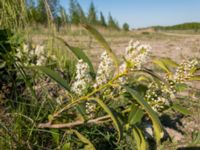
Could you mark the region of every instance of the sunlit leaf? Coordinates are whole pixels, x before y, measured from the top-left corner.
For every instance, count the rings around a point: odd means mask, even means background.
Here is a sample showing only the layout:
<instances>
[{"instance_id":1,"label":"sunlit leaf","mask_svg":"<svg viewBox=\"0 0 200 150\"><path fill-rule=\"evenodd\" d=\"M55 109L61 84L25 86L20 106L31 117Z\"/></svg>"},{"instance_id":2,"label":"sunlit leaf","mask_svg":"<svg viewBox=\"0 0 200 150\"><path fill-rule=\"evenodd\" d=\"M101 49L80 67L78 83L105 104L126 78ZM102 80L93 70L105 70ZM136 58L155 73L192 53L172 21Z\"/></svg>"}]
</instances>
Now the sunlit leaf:
<instances>
[{"instance_id":1,"label":"sunlit leaf","mask_svg":"<svg viewBox=\"0 0 200 150\"><path fill-rule=\"evenodd\" d=\"M59 74L52 70L46 67L42 66L37 66L33 67L35 68L42 71L43 72L47 75L52 79L57 82L60 86L64 87L66 90L71 91L69 90L69 86L68 82L61 77L60 76Z\"/></svg>"},{"instance_id":2,"label":"sunlit leaf","mask_svg":"<svg viewBox=\"0 0 200 150\"><path fill-rule=\"evenodd\" d=\"M183 91L187 90L188 86L187 84L183 83L178 83L178 85L177 83L175 87L176 89L176 90L180 92Z\"/></svg>"},{"instance_id":3,"label":"sunlit leaf","mask_svg":"<svg viewBox=\"0 0 200 150\"><path fill-rule=\"evenodd\" d=\"M118 68L119 64L117 57L113 52L109 45L103 37L96 29L91 26L87 24L83 24L83 26L88 32L89 30L89 34L90 32L92 36L93 35L94 38L102 45L113 60Z\"/></svg>"},{"instance_id":4,"label":"sunlit leaf","mask_svg":"<svg viewBox=\"0 0 200 150\"><path fill-rule=\"evenodd\" d=\"M189 80L194 81L200 81L200 75L194 75L196 76L192 76Z\"/></svg>"},{"instance_id":5,"label":"sunlit leaf","mask_svg":"<svg viewBox=\"0 0 200 150\"><path fill-rule=\"evenodd\" d=\"M95 73L92 63L85 53L84 53L82 49L75 47L69 45L66 41L59 37L56 37L57 39L64 43L67 48L79 59L81 59L89 65L90 71L92 74L93 75L95 75Z\"/></svg>"},{"instance_id":6,"label":"sunlit leaf","mask_svg":"<svg viewBox=\"0 0 200 150\"><path fill-rule=\"evenodd\" d=\"M166 66L173 67L178 67L179 65L174 61L170 58L164 58L166 57L162 58L159 58L159 60L161 60Z\"/></svg>"},{"instance_id":7,"label":"sunlit leaf","mask_svg":"<svg viewBox=\"0 0 200 150\"><path fill-rule=\"evenodd\" d=\"M136 140L137 149L140 150L147 150L148 148L148 143L147 143L143 134L141 130L137 127L133 127L132 130L133 135L135 140Z\"/></svg>"},{"instance_id":8,"label":"sunlit leaf","mask_svg":"<svg viewBox=\"0 0 200 150\"><path fill-rule=\"evenodd\" d=\"M131 112L129 114L128 120L129 124L133 124L132 125L137 123L141 121L141 120L144 115L144 113L142 109L135 105L134 104L131 108Z\"/></svg>"},{"instance_id":9,"label":"sunlit leaf","mask_svg":"<svg viewBox=\"0 0 200 150\"><path fill-rule=\"evenodd\" d=\"M71 150L71 144L70 143L66 143L62 146L61 150Z\"/></svg>"},{"instance_id":10,"label":"sunlit leaf","mask_svg":"<svg viewBox=\"0 0 200 150\"><path fill-rule=\"evenodd\" d=\"M163 137L164 133L162 129L162 126L160 121L157 115L153 110L149 104L138 94L138 92L132 89L127 86L125 86L126 89L131 95L145 110L151 119L153 124L154 131L156 139L156 142L159 143L160 143L160 139Z\"/></svg>"},{"instance_id":11,"label":"sunlit leaf","mask_svg":"<svg viewBox=\"0 0 200 150\"><path fill-rule=\"evenodd\" d=\"M170 74L171 74L170 70L169 69L164 62L158 59L154 59L153 62L155 64L164 71Z\"/></svg>"},{"instance_id":12,"label":"sunlit leaf","mask_svg":"<svg viewBox=\"0 0 200 150\"><path fill-rule=\"evenodd\" d=\"M84 147L85 150L96 150L94 146L90 141L90 140L86 138L86 137L76 130L71 130L72 132L76 134L76 135L80 140L81 141L85 144L86 144Z\"/></svg>"},{"instance_id":13,"label":"sunlit leaf","mask_svg":"<svg viewBox=\"0 0 200 150\"><path fill-rule=\"evenodd\" d=\"M58 129L50 129L51 134L55 143L58 145L60 140L60 135Z\"/></svg>"},{"instance_id":14,"label":"sunlit leaf","mask_svg":"<svg viewBox=\"0 0 200 150\"><path fill-rule=\"evenodd\" d=\"M92 98L89 100L94 100L95 101L103 108L106 113L108 113L108 116L109 114L115 126L117 131L118 131L118 141L120 141L122 137L122 132L123 128L122 130L122 124L121 126L119 119L118 121L117 116L114 115L114 114L106 104L101 100L97 98Z\"/></svg>"},{"instance_id":15,"label":"sunlit leaf","mask_svg":"<svg viewBox=\"0 0 200 150\"><path fill-rule=\"evenodd\" d=\"M185 115L190 115L191 114L190 111L189 111L185 108L178 104L174 104L170 107L173 109L176 111L177 111Z\"/></svg>"}]
</instances>

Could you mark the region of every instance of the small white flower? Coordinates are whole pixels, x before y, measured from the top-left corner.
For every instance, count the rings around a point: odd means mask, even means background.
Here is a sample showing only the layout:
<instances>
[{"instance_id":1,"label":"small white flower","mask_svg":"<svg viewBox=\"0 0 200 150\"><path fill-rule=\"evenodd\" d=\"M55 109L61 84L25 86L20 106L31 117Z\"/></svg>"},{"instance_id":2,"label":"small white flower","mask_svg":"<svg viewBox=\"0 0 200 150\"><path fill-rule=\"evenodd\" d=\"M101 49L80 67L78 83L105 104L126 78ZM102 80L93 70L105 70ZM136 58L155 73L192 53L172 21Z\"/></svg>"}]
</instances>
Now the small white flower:
<instances>
[{"instance_id":1,"label":"small white flower","mask_svg":"<svg viewBox=\"0 0 200 150\"><path fill-rule=\"evenodd\" d=\"M149 45L143 44L142 44L138 41L137 41L133 43L132 39L129 43L128 47L126 49L125 54L125 58L133 67L134 68L141 69L142 64L144 64L146 62L148 53L151 51L151 47Z\"/></svg>"},{"instance_id":2,"label":"small white flower","mask_svg":"<svg viewBox=\"0 0 200 150\"><path fill-rule=\"evenodd\" d=\"M191 72L198 63L199 62L195 59L190 61L188 59L186 62L186 60L182 63L181 64L176 70L175 75L174 73L173 79L174 81L179 83L187 80L192 76L192 72Z\"/></svg>"},{"instance_id":3,"label":"small white flower","mask_svg":"<svg viewBox=\"0 0 200 150\"><path fill-rule=\"evenodd\" d=\"M112 60L109 56L106 51L102 53L101 57L101 61L100 63L97 71L96 82L94 85L94 87L96 87L106 83L111 79L113 71L114 64Z\"/></svg>"},{"instance_id":4,"label":"small white flower","mask_svg":"<svg viewBox=\"0 0 200 150\"><path fill-rule=\"evenodd\" d=\"M86 102L86 113L89 117L90 119L94 117L95 113L94 115L96 107L96 103L88 102Z\"/></svg>"},{"instance_id":5,"label":"small white flower","mask_svg":"<svg viewBox=\"0 0 200 150\"><path fill-rule=\"evenodd\" d=\"M83 60L79 60L76 66L76 72L75 81L73 82L71 91L72 91L78 95L80 96L80 95L84 94L84 91L87 90L88 86L91 81L92 80L90 75L89 72L89 67L87 63L83 62Z\"/></svg>"}]
</instances>

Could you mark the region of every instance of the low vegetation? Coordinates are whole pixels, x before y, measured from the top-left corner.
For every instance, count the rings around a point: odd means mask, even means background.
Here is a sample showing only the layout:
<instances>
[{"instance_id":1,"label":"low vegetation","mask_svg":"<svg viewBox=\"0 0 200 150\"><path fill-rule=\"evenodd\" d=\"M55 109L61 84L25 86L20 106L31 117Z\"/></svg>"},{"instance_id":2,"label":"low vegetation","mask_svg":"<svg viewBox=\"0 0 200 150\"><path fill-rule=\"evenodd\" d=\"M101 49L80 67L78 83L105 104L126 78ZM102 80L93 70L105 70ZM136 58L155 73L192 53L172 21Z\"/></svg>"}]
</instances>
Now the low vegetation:
<instances>
[{"instance_id":1,"label":"low vegetation","mask_svg":"<svg viewBox=\"0 0 200 150\"><path fill-rule=\"evenodd\" d=\"M60 149L64 150L73 149L95 149L99 150L108 149L136 149L140 150L153 149L162 149L168 146L173 141L167 124L173 124L172 119L175 117L179 119L192 114L188 107L191 101L195 101L198 96L198 90L195 90L192 83L197 83L200 79L200 63L198 58L186 59L179 63L164 57L153 57L151 54L152 50L151 46L142 42L130 40L120 57L113 51L109 44L94 26L98 27L99 22L95 13L95 6L91 4L89 15L86 17L79 4L71 0L71 15L70 22L76 24L77 11L80 20L85 19L88 21L78 21L77 25L81 24L81 28L94 40L105 50L100 56L100 61L95 68L94 63L81 48L74 46L57 33L56 28L56 20L58 21L61 16L57 16L54 12L57 1L40 0L36 8L34 5L22 0L18 3L11 1L2 0L0 3L0 9L5 8L0 13L1 22L0 37L0 139L0 147L3 149ZM47 40L42 44L35 43L29 39L28 27L32 21L48 26ZM108 24L101 12L101 26L109 26L116 31L120 30L110 14ZM35 15L43 10L44 8L47 15L45 23L41 22L40 17L28 17L33 14L31 12ZM193 144L199 144L199 133L195 131ZM123 27L127 34L129 27L126 22ZM67 16L63 8L60 9L62 16ZM192 91L193 97L186 94ZM67 22L67 18L61 20ZM24 13L23 17L20 17L22 13Z\"/></svg>"}]
</instances>

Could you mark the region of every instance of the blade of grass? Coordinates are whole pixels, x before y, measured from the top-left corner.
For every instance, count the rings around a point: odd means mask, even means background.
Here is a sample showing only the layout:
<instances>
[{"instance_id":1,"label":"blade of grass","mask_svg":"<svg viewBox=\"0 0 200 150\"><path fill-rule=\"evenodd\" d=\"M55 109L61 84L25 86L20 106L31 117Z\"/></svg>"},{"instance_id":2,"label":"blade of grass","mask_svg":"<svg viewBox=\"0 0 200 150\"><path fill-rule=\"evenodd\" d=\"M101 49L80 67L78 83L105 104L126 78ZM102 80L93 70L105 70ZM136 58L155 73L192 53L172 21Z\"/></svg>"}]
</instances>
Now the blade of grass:
<instances>
[{"instance_id":1,"label":"blade of grass","mask_svg":"<svg viewBox=\"0 0 200 150\"><path fill-rule=\"evenodd\" d=\"M59 74L52 70L46 67L42 66L36 66L32 67L42 71L43 72L47 75L52 79L55 81L61 86L67 90L70 91L69 85L68 82L61 77L60 76Z\"/></svg>"},{"instance_id":2,"label":"blade of grass","mask_svg":"<svg viewBox=\"0 0 200 150\"><path fill-rule=\"evenodd\" d=\"M81 59L89 65L90 71L94 76L95 74L95 73L92 63L85 53L79 48L70 46L65 40L59 37L56 37L58 40L65 44L66 47L79 59Z\"/></svg>"},{"instance_id":3,"label":"blade of grass","mask_svg":"<svg viewBox=\"0 0 200 150\"><path fill-rule=\"evenodd\" d=\"M122 136L122 129L123 131L122 126L117 118L107 105L101 100L97 98L90 98L87 100L93 100L97 102L104 110L108 115L110 115L111 118L115 126L117 131L118 131L118 142L121 140Z\"/></svg>"},{"instance_id":4,"label":"blade of grass","mask_svg":"<svg viewBox=\"0 0 200 150\"><path fill-rule=\"evenodd\" d=\"M117 68L118 68L119 64L117 57L110 47L109 45L100 33L94 28L88 24L83 24L83 27L88 31L89 31L90 34L93 35L93 36L105 49L109 55L113 60L114 61Z\"/></svg>"}]
</instances>

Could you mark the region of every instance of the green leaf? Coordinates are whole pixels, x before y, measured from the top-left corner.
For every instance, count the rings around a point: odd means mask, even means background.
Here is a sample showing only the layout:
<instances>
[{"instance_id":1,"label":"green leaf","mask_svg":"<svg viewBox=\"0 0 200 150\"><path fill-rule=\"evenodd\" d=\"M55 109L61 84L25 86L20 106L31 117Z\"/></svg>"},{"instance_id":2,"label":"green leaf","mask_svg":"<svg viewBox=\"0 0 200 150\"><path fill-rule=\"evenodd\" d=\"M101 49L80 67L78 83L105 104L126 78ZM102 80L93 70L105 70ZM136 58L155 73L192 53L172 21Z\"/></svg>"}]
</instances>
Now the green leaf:
<instances>
[{"instance_id":1,"label":"green leaf","mask_svg":"<svg viewBox=\"0 0 200 150\"><path fill-rule=\"evenodd\" d=\"M109 114L114 124L116 129L118 132L118 142L121 140L122 136L122 129L123 131L122 126L117 118L118 117L114 115L114 114L106 104L101 100L97 98L91 98L88 100L93 100L97 102L104 110L107 114L108 112L108 116Z\"/></svg>"},{"instance_id":2,"label":"green leaf","mask_svg":"<svg viewBox=\"0 0 200 150\"><path fill-rule=\"evenodd\" d=\"M158 59L154 59L153 62L155 64L164 71L170 74L171 74L170 70L169 69L164 62Z\"/></svg>"},{"instance_id":3,"label":"green leaf","mask_svg":"<svg viewBox=\"0 0 200 150\"><path fill-rule=\"evenodd\" d=\"M137 149L140 150L147 150L148 148L148 143L147 143L141 130L137 127L133 127L132 129L132 133L136 141Z\"/></svg>"},{"instance_id":4,"label":"green leaf","mask_svg":"<svg viewBox=\"0 0 200 150\"><path fill-rule=\"evenodd\" d=\"M187 84L183 83L178 83L178 85L177 83L175 87L176 89L176 90L180 92L183 91L187 90L188 86Z\"/></svg>"},{"instance_id":5,"label":"green leaf","mask_svg":"<svg viewBox=\"0 0 200 150\"><path fill-rule=\"evenodd\" d=\"M58 129L50 129L51 134L55 143L58 145L59 145L60 138L59 134L60 136Z\"/></svg>"},{"instance_id":6,"label":"green leaf","mask_svg":"<svg viewBox=\"0 0 200 150\"><path fill-rule=\"evenodd\" d=\"M71 150L71 144L70 143L66 143L62 146L61 150Z\"/></svg>"},{"instance_id":7,"label":"green leaf","mask_svg":"<svg viewBox=\"0 0 200 150\"><path fill-rule=\"evenodd\" d=\"M192 81L200 81L200 75L194 75L196 76L192 76L189 80Z\"/></svg>"},{"instance_id":8,"label":"green leaf","mask_svg":"<svg viewBox=\"0 0 200 150\"><path fill-rule=\"evenodd\" d=\"M6 62L5 61L1 61L0 59L0 69L4 68L6 66Z\"/></svg>"},{"instance_id":9,"label":"green leaf","mask_svg":"<svg viewBox=\"0 0 200 150\"><path fill-rule=\"evenodd\" d=\"M157 74L151 70L145 68L145 69L140 70L144 73L149 75L155 79L157 79L159 81L165 82L165 80L164 80Z\"/></svg>"},{"instance_id":10,"label":"green leaf","mask_svg":"<svg viewBox=\"0 0 200 150\"><path fill-rule=\"evenodd\" d=\"M47 75L52 79L55 81L61 86L67 90L70 91L69 87L68 84L69 86L68 82L61 77L60 76L59 74L52 70L46 67L40 66L34 66L36 67L32 67L40 70L43 72Z\"/></svg>"},{"instance_id":11,"label":"green leaf","mask_svg":"<svg viewBox=\"0 0 200 150\"><path fill-rule=\"evenodd\" d=\"M173 109L176 111L177 111L185 115L190 115L191 114L190 111L189 111L185 108L178 104L174 104L170 107Z\"/></svg>"},{"instance_id":12,"label":"green leaf","mask_svg":"<svg viewBox=\"0 0 200 150\"><path fill-rule=\"evenodd\" d=\"M142 109L135 105L134 104L131 108L131 111L129 115L128 120L129 124L133 125L141 121L141 120L144 115L144 113Z\"/></svg>"},{"instance_id":13,"label":"green leaf","mask_svg":"<svg viewBox=\"0 0 200 150\"><path fill-rule=\"evenodd\" d=\"M154 131L156 139L156 142L159 143L160 143L160 139L163 137L164 133L162 129L162 126L160 121L157 115L153 110L149 104L137 93L138 92L132 89L127 86L125 86L126 89L131 95L145 110L151 119L153 124Z\"/></svg>"},{"instance_id":14,"label":"green leaf","mask_svg":"<svg viewBox=\"0 0 200 150\"><path fill-rule=\"evenodd\" d=\"M66 41L59 37L56 37L57 39L64 43L67 48L79 59L81 59L89 65L90 71L92 74L93 75L95 75L95 73L92 63L85 53L84 53L82 49L75 47L70 46Z\"/></svg>"},{"instance_id":15,"label":"green leaf","mask_svg":"<svg viewBox=\"0 0 200 150\"><path fill-rule=\"evenodd\" d=\"M94 146L90 141L90 139L89 141L86 137L76 130L71 130L72 132L76 134L76 135L80 140L81 141L85 144L86 144L84 147L85 150L96 150Z\"/></svg>"},{"instance_id":16,"label":"green leaf","mask_svg":"<svg viewBox=\"0 0 200 150\"><path fill-rule=\"evenodd\" d=\"M103 37L96 29L91 26L87 24L83 24L83 27L88 31L89 31L90 34L93 35L94 38L102 45L113 60L114 61L117 68L118 68L119 64L117 57L113 52L109 45Z\"/></svg>"},{"instance_id":17,"label":"green leaf","mask_svg":"<svg viewBox=\"0 0 200 150\"><path fill-rule=\"evenodd\" d=\"M179 65L174 61L170 58L159 58L159 60L161 60L166 66L173 67L178 67Z\"/></svg>"}]
</instances>

